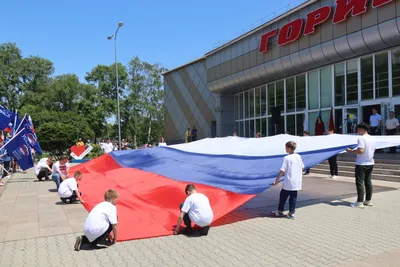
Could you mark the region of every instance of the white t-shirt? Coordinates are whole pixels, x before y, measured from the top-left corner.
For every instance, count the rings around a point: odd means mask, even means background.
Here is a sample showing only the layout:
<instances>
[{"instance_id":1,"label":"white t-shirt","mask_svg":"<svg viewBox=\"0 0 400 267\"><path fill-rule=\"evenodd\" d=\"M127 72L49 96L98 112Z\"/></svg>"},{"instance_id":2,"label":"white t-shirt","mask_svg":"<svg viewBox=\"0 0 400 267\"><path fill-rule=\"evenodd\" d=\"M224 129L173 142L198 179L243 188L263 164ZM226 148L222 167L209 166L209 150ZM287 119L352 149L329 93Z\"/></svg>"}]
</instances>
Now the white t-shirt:
<instances>
[{"instance_id":1,"label":"white t-shirt","mask_svg":"<svg viewBox=\"0 0 400 267\"><path fill-rule=\"evenodd\" d=\"M376 113L375 115L371 115L370 118L371 127L375 127L379 126L379 121L383 120L382 119L382 118L380 114Z\"/></svg>"},{"instance_id":2,"label":"white t-shirt","mask_svg":"<svg viewBox=\"0 0 400 267\"><path fill-rule=\"evenodd\" d=\"M297 191L302 189L302 173L304 166L301 156L298 154L294 153L288 155L284 157L284 160L281 169L281 171L285 172L285 178L283 182L283 189L290 191Z\"/></svg>"},{"instance_id":3,"label":"white t-shirt","mask_svg":"<svg viewBox=\"0 0 400 267\"><path fill-rule=\"evenodd\" d=\"M114 147L112 143L105 143L104 145L104 149L105 153L109 153L113 151Z\"/></svg>"},{"instance_id":4,"label":"white t-shirt","mask_svg":"<svg viewBox=\"0 0 400 267\"><path fill-rule=\"evenodd\" d=\"M62 174L62 175L66 176L69 168L69 164L68 162L64 164L60 164L60 161L57 161L53 166L53 173L58 173L57 171L59 170Z\"/></svg>"},{"instance_id":5,"label":"white t-shirt","mask_svg":"<svg viewBox=\"0 0 400 267\"><path fill-rule=\"evenodd\" d=\"M163 147L168 145L164 142L160 142L158 145L159 147Z\"/></svg>"},{"instance_id":6,"label":"white t-shirt","mask_svg":"<svg viewBox=\"0 0 400 267\"><path fill-rule=\"evenodd\" d=\"M71 197L74 191L77 190L77 182L75 178L68 178L61 183L59 187L58 192L59 197L66 198Z\"/></svg>"},{"instance_id":7,"label":"white t-shirt","mask_svg":"<svg viewBox=\"0 0 400 267\"><path fill-rule=\"evenodd\" d=\"M213 219L213 212L210 205L209 200L204 194L199 193L195 193L187 197L181 210L184 212L189 214L189 218L198 226L202 227L210 225Z\"/></svg>"},{"instance_id":8,"label":"white t-shirt","mask_svg":"<svg viewBox=\"0 0 400 267\"><path fill-rule=\"evenodd\" d=\"M389 130L395 129L399 126L399 122L397 118L390 119L390 118L386 120L386 128Z\"/></svg>"},{"instance_id":9,"label":"white t-shirt","mask_svg":"<svg viewBox=\"0 0 400 267\"><path fill-rule=\"evenodd\" d=\"M105 233L109 227L109 224L117 224L117 211L116 206L109 202L105 201L98 204L92 209L87 218L84 225L84 234L89 240L91 242Z\"/></svg>"},{"instance_id":10,"label":"white t-shirt","mask_svg":"<svg viewBox=\"0 0 400 267\"><path fill-rule=\"evenodd\" d=\"M363 148L365 152L361 154L357 154L356 163L356 165L374 165L374 154L376 147L376 142L375 138L367 134L364 135L358 139L358 148Z\"/></svg>"},{"instance_id":11,"label":"white t-shirt","mask_svg":"<svg viewBox=\"0 0 400 267\"><path fill-rule=\"evenodd\" d=\"M47 163L47 159L49 158L43 158L40 160L39 161L35 167L35 170L34 171L36 176L37 176L42 168L50 168Z\"/></svg>"}]
</instances>

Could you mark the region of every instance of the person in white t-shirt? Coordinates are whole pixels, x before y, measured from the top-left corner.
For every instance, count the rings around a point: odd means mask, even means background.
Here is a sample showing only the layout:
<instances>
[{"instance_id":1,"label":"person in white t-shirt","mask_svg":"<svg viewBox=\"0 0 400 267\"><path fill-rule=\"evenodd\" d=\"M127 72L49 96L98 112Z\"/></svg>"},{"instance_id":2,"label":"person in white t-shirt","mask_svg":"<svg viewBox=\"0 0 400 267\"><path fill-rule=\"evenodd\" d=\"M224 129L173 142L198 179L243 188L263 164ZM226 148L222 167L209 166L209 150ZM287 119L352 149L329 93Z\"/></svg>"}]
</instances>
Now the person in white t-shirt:
<instances>
[{"instance_id":1,"label":"person in white t-shirt","mask_svg":"<svg viewBox=\"0 0 400 267\"><path fill-rule=\"evenodd\" d=\"M111 142L109 138L107 141L107 143L105 143L103 147L104 147L104 151L105 153L109 153L113 151L114 150L114 146Z\"/></svg>"},{"instance_id":2,"label":"person in white t-shirt","mask_svg":"<svg viewBox=\"0 0 400 267\"><path fill-rule=\"evenodd\" d=\"M104 195L104 199L105 201L98 204L91 210L86 220L83 229L85 235L77 237L74 248L79 251L82 245L87 244L94 246L107 239L112 243L110 244L115 244L117 240L118 234L118 230L117 211L116 204L118 200L118 192L114 190L107 190ZM111 232L113 232L113 237L111 236Z\"/></svg>"},{"instance_id":3,"label":"person in white t-shirt","mask_svg":"<svg viewBox=\"0 0 400 267\"><path fill-rule=\"evenodd\" d=\"M362 123L358 125L357 124L358 134L362 136L358 139L357 149L346 148L346 152L353 153L357 154L356 163L355 173L357 193L358 197L356 202L350 205L353 207L359 208L363 208L366 206L372 206L372 201L371 203L373 188L371 178L374 165L374 155L376 148L376 141L374 137L368 134L368 126ZM364 200L364 184L365 186L366 195Z\"/></svg>"},{"instance_id":4,"label":"person in white t-shirt","mask_svg":"<svg viewBox=\"0 0 400 267\"><path fill-rule=\"evenodd\" d=\"M396 117L395 119L395 114L392 110L389 115L389 118L387 119L385 124L386 132L387 135L398 135L399 123L398 119ZM390 147L390 153L396 153L396 146L392 147Z\"/></svg>"},{"instance_id":5,"label":"person in white t-shirt","mask_svg":"<svg viewBox=\"0 0 400 267\"><path fill-rule=\"evenodd\" d=\"M209 199L203 194L197 192L195 186L192 184L188 184L185 189L185 192L187 196L185 202L180 205L181 214L180 215L174 233L176 236L179 232L180 226L183 220L186 227L183 234L189 235L193 235L193 230L191 224L192 221L197 225L201 227L200 235L208 235L209 228L214 216L212 209L210 205Z\"/></svg>"},{"instance_id":6,"label":"person in white t-shirt","mask_svg":"<svg viewBox=\"0 0 400 267\"><path fill-rule=\"evenodd\" d=\"M81 172L79 171L78 171L74 173L74 177L68 178L63 181L60 185L59 189L58 190L58 194L61 200L64 204L72 204L76 202L78 200L83 204L84 202L81 196L82 195L78 188L78 186L77 181L81 181L83 176Z\"/></svg>"},{"instance_id":7,"label":"person in white t-shirt","mask_svg":"<svg viewBox=\"0 0 400 267\"><path fill-rule=\"evenodd\" d=\"M53 166L52 180L56 183L57 189L58 190L60 183L66 179L68 175L69 165L68 161L68 157L64 156L61 156L59 161L56 162Z\"/></svg>"},{"instance_id":8,"label":"person in white t-shirt","mask_svg":"<svg viewBox=\"0 0 400 267\"><path fill-rule=\"evenodd\" d=\"M39 181L43 181L42 180L44 177L46 181L49 180L49 177L52 173L52 164L53 166L52 158L50 157L46 158L42 158L36 165L34 170L35 174Z\"/></svg>"},{"instance_id":9,"label":"person in white t-shirt","mask_svg":"<svg viewBox=\"0 0 400 267\"><path fill-rule=\"evenodd\" d=\"M296 206L298 191L302 190L302 176L304 165L301 156L295 152L296 147L296 143L292 141L288 141L285 145L286 152L290 154L286 156L285 155L282 166L278 175L273 185L277 185L282 176L285 174L285 178L283 181L283 186L280 195L278 209L271 214L278 216L285 216L283 212L285 204L289 197L289 212L286 216L291 219L294 219L295 210Z\"/></svg>"},{"instance_id":10,"label":"person in white t-shirt","mask_svg":"<svg viewBox=\"0 0 400 267\"><path fill-rule=\"evenodd\" d=\"M162 136L158 145L160 147L162 147L167 146L167 145L163 137Z\"/></svg>"}]
</instances>

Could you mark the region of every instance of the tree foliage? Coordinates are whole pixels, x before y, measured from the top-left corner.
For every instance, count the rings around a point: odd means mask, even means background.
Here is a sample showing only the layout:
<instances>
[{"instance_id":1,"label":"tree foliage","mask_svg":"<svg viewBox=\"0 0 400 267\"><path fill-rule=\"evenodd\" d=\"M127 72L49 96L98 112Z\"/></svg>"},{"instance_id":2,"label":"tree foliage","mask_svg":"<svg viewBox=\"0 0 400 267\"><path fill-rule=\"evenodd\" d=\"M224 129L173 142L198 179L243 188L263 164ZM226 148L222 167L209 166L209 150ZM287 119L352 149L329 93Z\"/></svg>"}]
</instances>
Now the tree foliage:
<instances>
[{"instance_id":1,"label":"tree foliage","mask_svg":"<svg viewBox=\"0 0 400 267\"><path fill-rule=\"evenodd\" d=\"M23 57L19 48L14 43L2 43L0 47L0 103L10 109L17 109L22 116L25 112L31 116L36 129L39 141L43 149L56 154L63 153L79 138L92 141L105 138L117 139L117 123L112 119L117 117L116 71L115 64L109 65L98 65L85 75L85 82L81 82L75 74L66 74L53 76L54 70L53 64L50 60L35 56ZM167 71L158 64L150 64L135 57L125 66L118 64L122 138L127 139L139 146L148 143L155 142L162 136L163 126L163 93L161 72Z\"/></svg>"}]
</instances>

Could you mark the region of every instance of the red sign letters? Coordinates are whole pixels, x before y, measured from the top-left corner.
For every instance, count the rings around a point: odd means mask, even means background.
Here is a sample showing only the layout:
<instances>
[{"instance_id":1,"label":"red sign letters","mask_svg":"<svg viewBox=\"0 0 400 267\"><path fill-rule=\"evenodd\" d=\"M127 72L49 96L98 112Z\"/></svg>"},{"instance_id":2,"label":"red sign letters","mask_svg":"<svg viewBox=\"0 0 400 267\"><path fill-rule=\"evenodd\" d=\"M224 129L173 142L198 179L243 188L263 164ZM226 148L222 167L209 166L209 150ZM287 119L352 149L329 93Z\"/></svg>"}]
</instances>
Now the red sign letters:
<instances>
[{"instance_id":1,"label":"red sign letters","mask_svg":"<svg viewBox=\"0 0 400 267\"><path fill-rule=\"evenodd\" d=\"M332 7L328 6L323 6L308 14L304 24L304 18L299 18L288 23L279 30L276 28L261 36L261 39L259 51L263 53L268 52L268 42L270 38L278 34L278 45L282 46L297 40L300 38L301 34L306 35L314 34L317 26L327 21L331 17L332 11ZM336 0L336 8L332 20L333 24L341 23L346 20L349 15L356 16L360 15L366 12L368 8L367 6L368 0ZM379 7L393 1L394 0L372 0L372 7L375 8Z\"/></svg>"}]
</instances>

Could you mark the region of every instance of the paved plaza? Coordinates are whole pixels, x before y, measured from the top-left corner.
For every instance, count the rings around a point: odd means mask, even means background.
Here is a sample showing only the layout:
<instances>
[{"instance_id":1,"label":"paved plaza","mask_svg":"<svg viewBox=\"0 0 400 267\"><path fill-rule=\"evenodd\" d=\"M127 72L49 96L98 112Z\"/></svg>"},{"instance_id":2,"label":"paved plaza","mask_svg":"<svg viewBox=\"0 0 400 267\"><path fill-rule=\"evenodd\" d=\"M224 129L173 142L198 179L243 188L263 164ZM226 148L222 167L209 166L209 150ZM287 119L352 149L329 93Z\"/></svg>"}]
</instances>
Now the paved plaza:
<instances>
[{"instance_id":1,"label":"paved plaza","mask_svg":"<svg viewBox=\"0 0 400 267\"><path fill-rule=\"evenodd\" d=\"M352 267L399 266L400 258L400 184L375 181L374 207L362 210L349 208L349 203L354 200L355 187L351 179L342 178L336 181L327 180L321 177L312 176L304 178L304 189L299 195L299 207L294 220L272 218L267 215L276 205L280 186L268 190L217 222L221 226L213 227L208 237L197 237L173 236L117 243L116 245L105 249L73 251L73 246L76 236L81 233L87 213L81 204L71 205L60 205L53 182L40 182L35 179L32 170L14 175L7 183L0 198L0 266L77 266L81 267L92 266L258 266L335 266ZM223 224L228 221L235 223Z\"/></svg>"}]
</instances>

